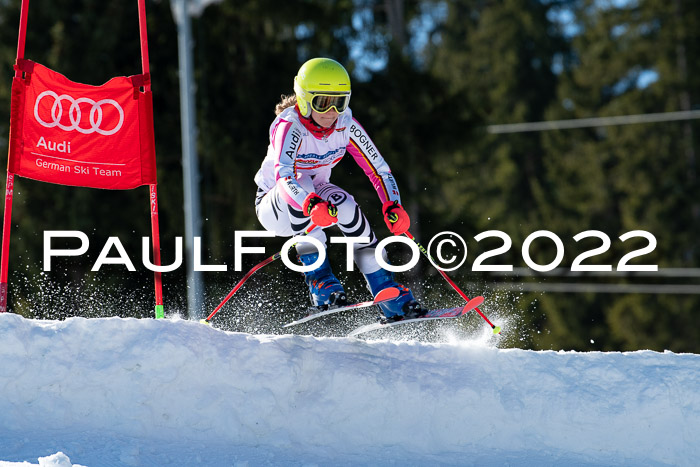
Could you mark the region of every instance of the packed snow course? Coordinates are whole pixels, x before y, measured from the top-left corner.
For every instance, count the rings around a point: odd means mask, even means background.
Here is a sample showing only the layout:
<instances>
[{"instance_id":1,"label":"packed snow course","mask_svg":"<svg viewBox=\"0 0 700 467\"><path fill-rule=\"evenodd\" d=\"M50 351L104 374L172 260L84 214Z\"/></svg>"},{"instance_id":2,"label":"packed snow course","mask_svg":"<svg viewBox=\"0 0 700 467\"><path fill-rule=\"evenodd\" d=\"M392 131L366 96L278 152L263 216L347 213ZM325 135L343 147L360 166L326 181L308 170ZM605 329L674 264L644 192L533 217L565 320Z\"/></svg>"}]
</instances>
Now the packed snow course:
<instances>
[{"instance_id":1,"label":"packed snow course","mask_svg":"<svg viewBox=\"0 0 700 467\"><path fill-rule=\"evenodd\" d=\"M440 343L399 342L287 335L255 335L222 331L198 323L177 319L70 318L64 321L38 321L7 313L0 315L0 466L82 466L427 465L531 466L554 465L692 466L700 457L700 355L643 351L624 353L587 353L498 349L479 341Z\"/></svg>"}]
</instances>

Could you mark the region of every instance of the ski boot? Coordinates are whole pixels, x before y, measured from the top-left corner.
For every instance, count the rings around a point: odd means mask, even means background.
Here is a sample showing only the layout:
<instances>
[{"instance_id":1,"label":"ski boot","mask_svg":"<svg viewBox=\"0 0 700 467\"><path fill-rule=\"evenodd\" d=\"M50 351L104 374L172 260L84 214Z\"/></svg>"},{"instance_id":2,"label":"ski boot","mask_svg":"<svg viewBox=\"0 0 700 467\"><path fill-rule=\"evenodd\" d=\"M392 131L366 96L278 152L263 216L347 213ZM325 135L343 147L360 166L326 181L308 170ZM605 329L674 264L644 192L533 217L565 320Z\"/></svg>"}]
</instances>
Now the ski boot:
<instances>
[{"instance_id":1,"label":"ski boot","mask_svg":"<svg viewBox=\"0 0 700 467\"><path fill-rule=\"evenodd\" d=\"M323 311L332 307L343 306L348 304L345 292L339 281L332 272L328 258L327 257L320 267L312 271L304 273L305 277L305 281L309 288L309 292L312 305L309 311ZM303 265L313 264L319 257L319 253L312 253L298 256Z\"/></svg>"},{"instance_id":2,"label":"ski boot","mask_svg":"<svg viewBox=\"0 0 700 467\"><path fill-rule=\"evenodd\" d=\"M400 293L398 297L392 300L378 304L384 314L384 318L379 319L383 322L391 322L400 320L417 318L425 315L428 310L424 309L414 297L410 289L394 281L392 272L382 269L373 273L365 275L369 288L373 296L385 288L394 287L399 289Z\"/></svg>"}]
</instances>

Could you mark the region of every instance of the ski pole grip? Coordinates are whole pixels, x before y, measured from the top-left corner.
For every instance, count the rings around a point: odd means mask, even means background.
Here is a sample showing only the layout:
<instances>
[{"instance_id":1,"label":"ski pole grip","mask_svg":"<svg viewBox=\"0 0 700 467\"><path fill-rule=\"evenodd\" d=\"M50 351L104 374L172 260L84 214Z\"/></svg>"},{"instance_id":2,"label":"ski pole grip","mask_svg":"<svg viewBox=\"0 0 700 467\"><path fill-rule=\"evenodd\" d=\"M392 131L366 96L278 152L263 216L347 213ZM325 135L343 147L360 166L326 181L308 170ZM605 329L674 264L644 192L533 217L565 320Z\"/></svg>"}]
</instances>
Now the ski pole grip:
<instances>
[{"instance_id":1,"label":"ski pole grip","mask_svg":"<svg viewBox=\"0 0 700 467\"><path fill-rule=\"evenodd\" d=\"M328 211L329 215L333 217L337 217L338 213L337 207L330 202L328 202Z\"/></svg>"},{"instance_id":2,"label":"ski pole grip","mask_svg":"<svg viewBox=\"0 0 700 467\"><path fill-rule=\"evenodd\" d=\"M397 222L399 218L398 214L394 213L393 210L399 207L398 202L399 201L394 201L393 204L386 208L386 216L388 221L393 224Z\"/></svg>"}]
</instances>

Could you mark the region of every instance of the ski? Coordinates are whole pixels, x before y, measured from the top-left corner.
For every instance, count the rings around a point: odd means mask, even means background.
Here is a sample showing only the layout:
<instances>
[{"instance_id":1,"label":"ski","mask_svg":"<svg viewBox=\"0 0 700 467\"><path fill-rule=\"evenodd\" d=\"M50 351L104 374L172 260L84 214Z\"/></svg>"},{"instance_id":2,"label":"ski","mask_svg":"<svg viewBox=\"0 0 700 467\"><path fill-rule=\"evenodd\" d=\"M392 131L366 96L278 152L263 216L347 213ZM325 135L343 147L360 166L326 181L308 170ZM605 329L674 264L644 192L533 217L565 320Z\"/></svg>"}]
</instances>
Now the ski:
<instances>
[{"instance_id":1,"label":"ski","mask_svg":"<svg viewBox=\"0 0 700 467\"><path fill-rule=\"evenodd\" d=\"M298 320L289 323L282 326L285 328L300 324L324 316L348 310L352 310L371 306L394 299L401 293L398 288L392 287L381 290L373 300L361 302L353 304L331 308L327 310L320 311L312 313Z\"/></svg>"},{"instance_id":2,"label":"ski","mask_svg":"<svg viewBox=\"0 0 700 467\"><path fill-rule=\"evenodd\" d=\"M484 302L484 296L478 296L469 300L467 304L463 306L451 308L431 310L425 315L418 318L387 322L378 322L362 326L352 331L348 336L354 336L372 331L405 324L425 321L442 319L457 318L476 308Z\"/></svg>"}]
</instances>

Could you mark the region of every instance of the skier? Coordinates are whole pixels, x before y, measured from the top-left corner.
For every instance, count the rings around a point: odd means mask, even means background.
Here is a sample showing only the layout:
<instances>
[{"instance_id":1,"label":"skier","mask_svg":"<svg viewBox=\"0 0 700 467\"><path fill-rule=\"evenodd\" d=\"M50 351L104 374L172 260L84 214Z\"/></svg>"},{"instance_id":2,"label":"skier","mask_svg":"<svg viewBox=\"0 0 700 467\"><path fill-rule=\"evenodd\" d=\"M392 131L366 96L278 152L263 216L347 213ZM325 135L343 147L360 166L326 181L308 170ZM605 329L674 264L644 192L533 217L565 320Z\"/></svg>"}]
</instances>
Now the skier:
<instances>
[{"instance_id":1,"label":"skier","mask_svg":"<svg viewBox=\"0 0 700 467\"><path fill-rule=\"evenodd\" d=\"M419 317L427 312L415 299L411 291L394 280L392 273L380 267L374 255L378 240L364 215L352 195L329 181L332 169L348 151L369 178L381 200L385 223L393 235L403 235L410 226L409 216L402 206L398 189L389 167L361 125L353 117L349 106L351 85L348 73L339 62L326 58L314 58L303 64L294 80L294 94L282 97L275 110L277 116L270 127L268 152L254 179L258 187L255 204L257 216L263 227L279 236L291 236L301 233L311 223L318 226L307 235L316 238L325 246L327 237L322 228L337 225L346 237L370 237L370 243L353 243L354 260L363 274L373 296L385 288L396 287L401 291L397 298L379 305L388 321ZM321 310L348 303L344 288L333 273L327 257L321 266L312 271L304 273L313 306ZM296 247L301 263L306 266L315 263L320 254L310 242L299 242Z\"/></svg>"}]
</instances>

